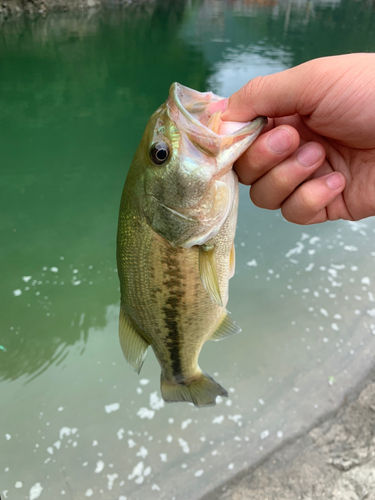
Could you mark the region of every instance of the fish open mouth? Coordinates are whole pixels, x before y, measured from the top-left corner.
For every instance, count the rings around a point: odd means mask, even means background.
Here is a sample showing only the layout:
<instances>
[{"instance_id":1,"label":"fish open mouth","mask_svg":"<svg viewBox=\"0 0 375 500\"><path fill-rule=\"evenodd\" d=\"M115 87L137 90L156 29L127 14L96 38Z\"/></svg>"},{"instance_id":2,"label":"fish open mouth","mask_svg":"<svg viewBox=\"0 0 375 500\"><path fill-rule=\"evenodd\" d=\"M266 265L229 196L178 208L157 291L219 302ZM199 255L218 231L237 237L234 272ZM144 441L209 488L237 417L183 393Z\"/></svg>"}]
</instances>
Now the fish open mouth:
<instances>
[{"instance_id":1,"label":"fish open mouth","mask_svg":"<svg viewBox=\"0 0 375 500\"><path fill-rule=\"evenodd\" d=\"M198 128L205 134L231 138L231 140L222 142L233 143L233 140L241 138L245 136L252 136L254 140L267 123L267 117L258 117L252 121L248 122L231 122L221 120L221 112L209 113L208 109L208 104L224 99L223 98L211 92L199 92L175 82L171 86L169 94L169 107L174 115L178 109L180 116L180 121L185 128Z\"/></svg>"}]
</instances>

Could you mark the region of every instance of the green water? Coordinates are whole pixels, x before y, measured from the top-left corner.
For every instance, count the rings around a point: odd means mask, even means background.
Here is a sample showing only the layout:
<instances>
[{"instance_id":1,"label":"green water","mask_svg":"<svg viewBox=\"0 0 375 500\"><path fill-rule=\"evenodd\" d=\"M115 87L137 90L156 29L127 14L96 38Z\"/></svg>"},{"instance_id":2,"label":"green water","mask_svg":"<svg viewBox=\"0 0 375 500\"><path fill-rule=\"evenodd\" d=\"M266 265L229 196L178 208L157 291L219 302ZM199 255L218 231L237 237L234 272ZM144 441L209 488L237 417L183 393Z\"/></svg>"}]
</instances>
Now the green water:
<instances>
[{"instance_id":1,"label":"green water","mask_svg":"<svg viewBox=\"0 0 375 500\"><path fill-rule=\"evenodd\" d=\"M117 339L119 289L114 256L118 207L126 172L150 114L164 101L173 80L200 90L212 90L227 96L254 76L281 70L314 57L357 51L375 51L375 11L369 2L302 3L280 2L263 8L247 2L201 1L184 2L180 0L86 13L50 15L44 19L12 18L0 26L0 190L1 270L0 293L0 491L4 498L79 499L90 497L106 500L167 499L196 499L261 458L288 437L295 435L341 402L344 395L372 366L375 343L374 263L375 259L375 221L371 218L359 223L335 223L311 227L292 226L277 213L252 208L246 189L242 188L236 245L237 271L231 282L229 307L244 333L227 341L205 345L200 365L230 391L230 398L213 408L197 410L189 405L164 405L159 396L159 368L151 351L139 377L126 366Z\"/></svg>"}]
</instances>

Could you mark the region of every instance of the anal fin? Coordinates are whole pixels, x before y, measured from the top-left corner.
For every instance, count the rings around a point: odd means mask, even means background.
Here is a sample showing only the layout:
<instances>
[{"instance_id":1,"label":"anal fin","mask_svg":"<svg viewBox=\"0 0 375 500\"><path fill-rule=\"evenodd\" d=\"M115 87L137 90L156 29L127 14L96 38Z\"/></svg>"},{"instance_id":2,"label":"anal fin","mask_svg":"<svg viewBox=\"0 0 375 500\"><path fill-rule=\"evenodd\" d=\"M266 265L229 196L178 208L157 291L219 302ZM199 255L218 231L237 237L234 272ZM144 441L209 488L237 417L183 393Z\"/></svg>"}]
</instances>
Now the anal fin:
<instances>
[{"instance_id":1,"label":"anal fin","mask_svg":"<svg viewBox=\"0 0 375 500\"><path fill-rule=\"evenodd\" d=\"M210 338L210 340L219 341L230 336L241 332L243 330L237 325L236 325L229 315L227 310L222 320L218 327L215 331Z\"/></svg>"},{"instance_id":2,"label":"anal fin","mask_svg":"<svg viewBox=\"0 0 375 500\"><path fill-rule=\"evenodd\" d=\"M199 248L199 270L202 283L206 291L208 292L213 303L216 303L223 307L218 280L216 269L215 258L215 251L214 247L207 249L205 245L201 245Z\"/></svg>"},{"instance_id":3,"label":"anal fin","mask_svg":"<svg viewBox=\"0 0 375 500\"><path fill-rule=\"evenodd\" d=\"M119 334L120 342L125 358L134 370L139 374L141 370L147 351L148 343L135 329L127 315L123 313L122 309L120 307Z\"/></svg>"}]
</instances>

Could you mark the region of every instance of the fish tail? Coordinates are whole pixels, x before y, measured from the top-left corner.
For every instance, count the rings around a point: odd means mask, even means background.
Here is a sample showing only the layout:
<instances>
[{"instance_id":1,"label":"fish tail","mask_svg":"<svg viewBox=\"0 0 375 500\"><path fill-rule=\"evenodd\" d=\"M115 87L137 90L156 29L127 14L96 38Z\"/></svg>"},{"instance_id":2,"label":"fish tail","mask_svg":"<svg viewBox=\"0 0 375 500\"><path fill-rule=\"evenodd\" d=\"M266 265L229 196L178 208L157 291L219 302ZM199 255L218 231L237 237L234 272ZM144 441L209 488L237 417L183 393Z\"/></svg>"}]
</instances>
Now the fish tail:
<instances>
[{"instance_id":1,"label":"fish tail","mask_svg":"<svg viewBox=\"0 0 375 500\"><path fill-rule=\"evenodd\" d=\"M200 376L189 383L182 384L172 383L162 378L161 381L161 391L163 399L167 402L178 402L183 401L192 402L196 407L211 406L216 405L216 397L221 396L228 397L227 391L211 377L205 373L201 373Z\"/></svg>"}]
</instances>

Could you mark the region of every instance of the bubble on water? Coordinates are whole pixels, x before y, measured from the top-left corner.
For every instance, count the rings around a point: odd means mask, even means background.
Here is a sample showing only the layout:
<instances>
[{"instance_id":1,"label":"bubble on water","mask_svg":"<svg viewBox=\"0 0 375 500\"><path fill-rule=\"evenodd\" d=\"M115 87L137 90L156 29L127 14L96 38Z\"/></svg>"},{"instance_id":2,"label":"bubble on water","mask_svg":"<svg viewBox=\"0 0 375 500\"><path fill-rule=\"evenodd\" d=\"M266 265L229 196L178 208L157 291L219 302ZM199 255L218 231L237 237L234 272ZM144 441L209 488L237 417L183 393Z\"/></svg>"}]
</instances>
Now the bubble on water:
<instances>
[{"instance_id":1,"label":"bubble on water","mask_svg":"<svg viewBox=\"0 0 375 500\"><path fill-rule=\"evenodd\" d=\"M8 433L7 434L6 432L5 437L8 442L11 438L11 435Z\"/></svg>"},{"instance_id":2,"label":"bubble on water","mask_svg":"<svg viewBox=\"0 0 375 500\"><path fill-rule=\"evenodd\" d=\"M22 279L25 283L27 283L31 280L32 276L23 276Z\"/></svg>"},{"instance_id":3,"label":"bubble on water","mask_svg":"<svg viewBox=\"0 0 375 500\"><path fill-rule=\"evenodd\" d=\"M198 470L194 473L195 478L196 477L200 477L204 474L204 470L202 469Z\"/></svg>"},{"instance_id":4,"label":"bubble on water","mask_svg":"<svg viewBox=\"0 0 375 500\"><path fill-rule=\"evenodd\" d=\"M16 297L21 295L22 293L23 292L19 289L17 289L13 291L13 295Z\"/></svg>"},{"instance_id":5,"label":"bubble on water","mask_svg":"<svg viewBox=\"0 0 375 500\"><path fill-rule=\"evenodd\" d=\"M231 470L235 469L234 468L234 464L232 463L231 463L228 465L228 469Z\"/></svg>"},{"instance_id":6,"label":"bubble on water","mask_svg":"<svg viewBox=\"0 0 375 500\"><path fill-rule=\"evenodd\" d=\"M283 431L277 431L277 438L281 439L283 436Z\"/></svg>"},{"instance_id":7,"label":"bubble on water","mask_svg":"<svg viewBox=\"0 0 375 500\"><path fill-rule=\"evenodd\" d=\"M257 267L258 265L256 259L252 259L252 260L247 262L247 264L246 262L247 266L252 267Z\"/></svg>"},{"instance_id":8,"label":"bubble on water","mask_svg":"<svg viewBox=\"0 0 375 500\"><path fill-rule=\"evenodd\" d=\"M56 267L51 267L50 270L51 272L56 273L58 272L58 268Z\"/></svg>"},{"instance_id":9,"label":"bubble on water","mask_svg":"<svg viewBox=\"0 0 375 500\"><path fill-rule=\"evenodd\" d=\"M87 497L91 497L93 494L93 490L91 489L87 489L85 493L86 498Z\"/></svg>"},{"instance_id":10,"label":"bubble on water","mask_svg":"<svg viewBox=\"0 0 375 500\"><path fill-rule=\"evenodd\" d=\"M155 483L151 486L151 490L156 491L160 491L160 487ZM121 500L120 498L119 500Z\"/></svg>"},{"instance_id":11,"label":"bubble on water","mask_svg":"<svg viewBox=\"0 0 375 500\"><path fill-rule=\"evenodd\" d=\"M15 488L20 489L18 488L22 488L23 484L21 481L17 481L15 484Z\"/></svg>"},{"instance_id":12,"label":"bubble on water","mask_svg":"<svg viewBox=\"0 0 375 500\"><path fill-rule=\"evenodd\" d=\"M328 317L329 315L327 310L323 308L320 308L320 313L325 316Z\"/></svg>"}]
</instances>

